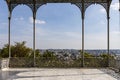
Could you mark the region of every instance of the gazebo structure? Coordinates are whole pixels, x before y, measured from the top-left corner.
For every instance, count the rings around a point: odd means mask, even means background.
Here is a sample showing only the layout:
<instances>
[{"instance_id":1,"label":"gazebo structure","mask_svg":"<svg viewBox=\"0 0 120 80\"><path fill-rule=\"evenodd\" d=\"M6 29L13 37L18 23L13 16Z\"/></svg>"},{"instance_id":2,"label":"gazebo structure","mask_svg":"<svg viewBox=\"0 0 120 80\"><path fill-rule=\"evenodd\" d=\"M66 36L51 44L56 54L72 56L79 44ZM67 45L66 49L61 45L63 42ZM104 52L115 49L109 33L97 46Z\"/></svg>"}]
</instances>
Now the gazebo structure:
<instances>
[{"instance_id":1,"label":"gazebo structure","mask_svg":"<svg viewBox=\"0 0 120 80\"><path fill-rule=\"evenodd\" d=\"M36 50L35 45L35 27L36 13L38 9L38 8L47 3L70 3L75 5L80 9L82 18L82 67L84 67L84 24L85 16L85 12L88 7L93 4L99 4L105 8L107 15L107 54L109 55L110 51L110 36L109 38L110 34L110 29L109 25L110 15L109 16L110 11L110 7L112 0L5 0L8 6L9 14L8 18L9 22L8 29L8 36L9 52L9 60L11 57L11 46L10 48L11 42L11 36L10 38L11 34L11 29L10 31L11 23L11 17L12 17L11 15L13 10L16 6L21 5L21 4L26 5L32 10L33 14L33 44L34 58L35 61L35 48ZM108 65L109 67L109 57L108 58L107 66Z\"/></svg>"}]
</instances>

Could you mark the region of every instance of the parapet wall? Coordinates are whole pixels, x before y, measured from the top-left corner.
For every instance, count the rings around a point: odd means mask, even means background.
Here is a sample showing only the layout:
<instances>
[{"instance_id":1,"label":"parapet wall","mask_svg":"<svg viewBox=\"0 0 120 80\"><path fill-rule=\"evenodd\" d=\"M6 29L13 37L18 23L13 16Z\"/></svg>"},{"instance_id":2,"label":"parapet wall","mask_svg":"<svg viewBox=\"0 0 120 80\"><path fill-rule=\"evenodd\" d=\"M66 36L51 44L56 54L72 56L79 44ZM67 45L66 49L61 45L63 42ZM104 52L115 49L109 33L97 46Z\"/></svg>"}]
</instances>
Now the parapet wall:
<instances>
[{"instance_id":1,"label":"parapet wall","mask_svg":"<svg viewBox=\"0 0 120 80\"><path fill-rule=\"evenodd\" d=\"M0 69L10 68L9 67L9 59L7 58L3 59L0 59Z\"/></svg>"}]
</instances>

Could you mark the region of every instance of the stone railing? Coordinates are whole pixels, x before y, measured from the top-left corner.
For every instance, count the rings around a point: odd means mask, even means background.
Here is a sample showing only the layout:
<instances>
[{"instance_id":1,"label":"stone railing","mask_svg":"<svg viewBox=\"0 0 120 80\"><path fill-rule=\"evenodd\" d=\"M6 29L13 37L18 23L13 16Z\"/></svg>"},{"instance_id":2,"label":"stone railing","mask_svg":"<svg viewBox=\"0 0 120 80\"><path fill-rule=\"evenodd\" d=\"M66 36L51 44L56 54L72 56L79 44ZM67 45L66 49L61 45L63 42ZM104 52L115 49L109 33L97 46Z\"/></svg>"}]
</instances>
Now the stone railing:
<instances>
[{"instance_id":1,"label":"stone railing","mask_svg":"<svg viewBox=\"0 0 120 80\"><path fill-rule=\"evenodd\" d=\"M109 64L110 68L111 68L115 70L115 72L120 72L120 59L114 59L110 60L110 66Z\"/></svg>"},{"instance_id":2,"label":"stone railing","mask_svg":"<svg viewBox=\"0 0 120 80\"><path fill-rule=\"evenodd\" d=\"M28 68L32 67L45 68L78 68L82 67L81 64L82 59L80 58L76 59L72 59L71 57L71 59L63 58L49 57L43 57L35 58L35 61L33 58L21 57L14 57L16 58L11 58L10 60L9 67L12 68L26 68L30 67ZM94 67L92 68L96 67L94 68L99 67L104 67L108 66L105 64L107 64L107 60L106 58L104 59L100 57L91 57L89 58L85 58L84 61L85 67Z\"/></svg>"},{"instance_id":3,"label":"stone railing","mask_svg":"<svg viewBox=\"0 0 120 80\"><path fill-rule=\"evenodd\" d=\"M3 59L0 59L0 69L10 68L9 67L9 59L7 58Z\"/></svg>"}]
</instances>

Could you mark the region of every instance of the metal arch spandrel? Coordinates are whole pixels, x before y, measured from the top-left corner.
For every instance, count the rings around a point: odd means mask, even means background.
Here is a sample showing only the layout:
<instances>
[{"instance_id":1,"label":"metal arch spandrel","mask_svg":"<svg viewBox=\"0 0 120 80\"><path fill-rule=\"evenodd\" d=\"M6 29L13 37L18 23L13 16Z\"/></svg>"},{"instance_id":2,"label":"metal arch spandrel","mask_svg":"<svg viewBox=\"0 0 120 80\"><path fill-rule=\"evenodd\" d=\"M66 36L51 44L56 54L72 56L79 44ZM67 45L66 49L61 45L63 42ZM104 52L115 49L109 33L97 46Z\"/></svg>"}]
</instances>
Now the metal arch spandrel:
<instances>
[{"instance_id":1,"label":"metal arch spandrel","mask_svg":"<svg viewBox=\"0 0 120 80\"><path fill-rule=\"evenodd\" d=\"M43 5L45 4L34 4L36 5L32 4L26 4L32 11L35 18L36 16L36 14L39 8Z\"/></svg>"},{"instance_id":2,"label":"metal arch spandrel","mask_svg":"<svg viewBox=\"0 0 120 80\"><path fill-rule=\"evenodd\" d=\"M24 4L27 5L32 11L33 13L34 9L33 4Z\"/></svg>"},{"instance_id":3,"label":"metal arch spandrel","mask_svg":"<svg viewBox=\"0 0 120 80\"><path fill-rule=\"evenodd\" d=\"M82 3L71 3L77 6L80 10L82 13Z\"/></svg>"},{"instance_id":4,"label":"metal arch spandrel","mask_svg":"<svg viewBox=\"0 0 120 80\"><path fill-rule=\"evenodd\" d=\"M11 4L10 8L11 6L11 13L15 8L16 7L20 4Z\"/></svg>"},{"instance_id":5,"label":"metal arch spandrel","mask_svg":"<svg viewBox=\"0 0 120 80\"><path fill-rule=\"evenodd\" d=\"M15 8L20 5L24 5L28 6L32 11L32 6L31 8L29 4L11 4L10 7L11 5L10 12L11 10L11 14Z\"/></svg>"},{"instance_id":6,"label":"metal arch spandrel","mask_svg":"<svg viewBox=\"0 0 120 80\"><path fill-rule=\"evenodd\" d=\"M85 17L85 13L88 7L92 5L93 4L95 3L83 3L85 4L79 3L74 3L74 5L76 5L80 10L82 14L83 19ZM84 6L83 7L83 5L84 5Z\"/></svg>"},{"instance_id":7,"label":"metal arch spandrel","mask_svg":"<svg viewBox=\"0 0 120 80\"><path fill-rule=\"evenodd\" d=\"M84 6L84 13L85 13L88 7L96 3L85 3Z\"/></svg>"},{"instance_id":8,"label":"metal arch spandrel","mask_svg":"<svg viewBox=\"0 0 120 80\"><path fill-rule=\"evenodd\" d=\"M36 13L40 7L46 4L47 3L42 3L44 4L36 4Z\"/></svg>"}]
</instances>

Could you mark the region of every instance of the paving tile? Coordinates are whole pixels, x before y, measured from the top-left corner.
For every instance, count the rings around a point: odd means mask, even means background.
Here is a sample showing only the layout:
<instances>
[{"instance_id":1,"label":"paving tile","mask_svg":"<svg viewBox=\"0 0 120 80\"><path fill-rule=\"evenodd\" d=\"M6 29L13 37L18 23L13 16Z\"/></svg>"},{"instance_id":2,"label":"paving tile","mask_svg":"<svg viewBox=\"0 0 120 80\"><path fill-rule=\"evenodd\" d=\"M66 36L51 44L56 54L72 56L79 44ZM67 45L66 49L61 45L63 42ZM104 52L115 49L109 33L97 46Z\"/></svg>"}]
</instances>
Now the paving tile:
<instances>
[{"instance_id":1,"label":"paving tile","mask_svg":"<svg viewBox=\"0 0 120 80\"><path fill-rule=\"evenodd\" d=\"M45 68L47 69L42 68L44 69L36 68L29 68L31 69L25 68L27 69L11 69L4 71L0 71L0 80L119 80L117 79L116 79L110 75L106 73L99 69L71 69L73 68L69 69L49 69Z\"/></svg>"}]
</instances>

